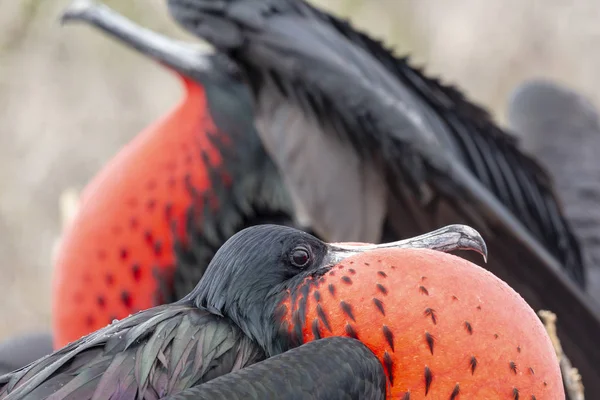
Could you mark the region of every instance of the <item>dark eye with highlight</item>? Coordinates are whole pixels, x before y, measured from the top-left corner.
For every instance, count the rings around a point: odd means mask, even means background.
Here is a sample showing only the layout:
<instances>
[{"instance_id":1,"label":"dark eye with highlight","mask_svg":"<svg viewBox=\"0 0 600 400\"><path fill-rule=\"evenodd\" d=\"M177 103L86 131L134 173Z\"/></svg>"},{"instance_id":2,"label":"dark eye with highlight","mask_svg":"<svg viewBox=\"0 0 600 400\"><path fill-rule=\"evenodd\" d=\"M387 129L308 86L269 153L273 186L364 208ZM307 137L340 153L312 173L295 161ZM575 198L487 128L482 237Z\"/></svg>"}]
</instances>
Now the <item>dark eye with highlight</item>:
<instances>
[{"instance_id":1,"label":"dark eye with highlight","mask_svg":"<svg viewBox=\"0 0 600 400\"><path fill-rule=\"evenodd\" d=\"M311 257L309 250L304 247L297 247L291 252L290 257L290 262L296 267L300 268L305 267L310 263Z\"/></svg>"}]
</instances>

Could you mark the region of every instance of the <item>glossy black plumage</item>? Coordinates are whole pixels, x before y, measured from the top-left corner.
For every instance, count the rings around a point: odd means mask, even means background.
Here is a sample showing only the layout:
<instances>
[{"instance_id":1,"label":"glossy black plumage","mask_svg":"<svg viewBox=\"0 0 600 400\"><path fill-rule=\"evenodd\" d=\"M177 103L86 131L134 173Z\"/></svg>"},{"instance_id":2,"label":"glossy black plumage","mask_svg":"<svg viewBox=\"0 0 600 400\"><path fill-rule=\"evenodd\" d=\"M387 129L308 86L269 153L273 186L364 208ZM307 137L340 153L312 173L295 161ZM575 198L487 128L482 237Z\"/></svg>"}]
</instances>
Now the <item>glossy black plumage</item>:
<instances>
[{"instance_id":1,"label":"glossy black plumage","mask_svg":"<svg viewBox=\"0 0 600 400\"><path fill-rule=\"evenodd\" d=\"M253 90L258 131L269 153L282 172L297 208L310 216L313 229L329 240L375 241L408 236L449 223L466 223L483 232L493 255L486 267L517 290L534 309L548 308L558 314L559 332L565 349L588 383L600 382L600 349L597 345L597 334L600 330L600 315L590 307L588 296L580 291L585 284L585 271L579 245L563 213L551 180L538 163L519 149L514 138L496 126L485 111L469 102L458 90L444 85L409 66L407 59L398 59L378 42L355 30L347 23L300 0L168 0L170 12L183 27L206 40L238 63ZM348 214L357 216L356 231L339 222ZM600 396L600 384L589 391ZM325 198L336 208L324 208Z\"/></svg>"},{"instance_id":2,"label":"glossy black plumage","mask_svg":"<svg viewBox=\"0 0 600 400\"><path fill-rule=\"evenodd\" d=\"M333 337L311 342L253 365L215 379L201 386L186 390L164 400L245 399L330 399L357 399L384 400L386 392L386 382L383 366L370 350L359 341L351 338ZM277 371L277 375L273 376L272 371Z\"/></svg>"},{"instance_id":3,"label":"glossy black plumage","mask_svg":"<svg viewBox=\"0 0 600 400\"><path fill-rule=\"evenodd\" d=\"M0 377L0 399L44 399L51 395L53 399L86 399L94 397L100 399L155 399L196 385L233 370L253 363L264 358L262 351L235 326L225 319L190 305L164 305L137 313L78 340L24 368Z\"/></svg>"}]
</instances>

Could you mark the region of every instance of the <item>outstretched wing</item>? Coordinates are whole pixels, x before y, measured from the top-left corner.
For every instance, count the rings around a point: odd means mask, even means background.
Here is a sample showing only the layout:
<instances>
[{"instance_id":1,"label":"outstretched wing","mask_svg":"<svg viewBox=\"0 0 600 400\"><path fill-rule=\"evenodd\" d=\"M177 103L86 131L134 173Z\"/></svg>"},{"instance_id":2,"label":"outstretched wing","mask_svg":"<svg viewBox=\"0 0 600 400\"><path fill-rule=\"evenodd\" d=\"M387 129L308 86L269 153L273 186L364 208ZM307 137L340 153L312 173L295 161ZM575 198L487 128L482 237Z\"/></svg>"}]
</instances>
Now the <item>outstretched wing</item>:
<instances>
[{"instance_id":1,"label":"outstretched wing","mask_svg":"<svg viewBox=\"0 0 600 400\"><path fill-rule=\"evenodd\" d=\"M444 213L439 201L445 201L458 214L451 218L466 218L491 229L495 225L503 225L534 251L550 253L567 269L578 282L583 283L582 264L579 247L563 217L548 178L539 166L516 147L514 139L495 126L484 110L470 103L456 90L426 77L367 36L356 31L348 24L301 1L256 2L251 0L200 2L189 0L170 0L171 11L182 24L230 53L245 69L256 96L258 126L265 145L318 228L327 233L350 213L360 222L368 220L359 239L378 240L379 231L370 225L381 225L381 212L388 190L398 198L416 201L414 213L424 214L421 219ZM336 213L323 205L328 203L336 204ZM239 40L221 40L233 36Z\"/></svg>"}]
</instances>

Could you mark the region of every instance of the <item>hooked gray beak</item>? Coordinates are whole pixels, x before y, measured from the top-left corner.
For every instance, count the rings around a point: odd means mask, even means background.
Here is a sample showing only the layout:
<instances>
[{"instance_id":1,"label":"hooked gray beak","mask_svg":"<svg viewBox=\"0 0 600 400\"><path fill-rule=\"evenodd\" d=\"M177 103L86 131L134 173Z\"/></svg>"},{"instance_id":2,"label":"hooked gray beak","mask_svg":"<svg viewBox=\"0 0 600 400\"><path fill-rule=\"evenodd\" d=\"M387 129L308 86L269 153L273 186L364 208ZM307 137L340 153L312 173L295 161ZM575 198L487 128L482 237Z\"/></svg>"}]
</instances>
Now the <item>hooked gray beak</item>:
<instances>
[{"instance_id":1,"label":"hooked gray beak","mask_svg":"<svg viewBox=\"0 0 600 400\"><path fill-rule=\"evenodd\" d=\"M138 25L104 5L91 0L74 0L64 11L60 20L62 24L77 21L89 24L101 30L144 54L145 54L183 74L189 76L199 72L209 70L212 64L207 57L210 53L191 44L170 39Z\"/></svg>"},{"instance_id":2,"label":"hooked gray beak","mask_svg":"<svg viewBox=\"0 0 600 400\"><path fill-rule=\"evenodd\" d=\"M328 258L325 262L325 265L334 265L349 257L365 252L380 249L392 249L415 248L430 249L444 252L448 252L458 250L472 250L482 255L485 263L487 263L487 247L481 235L474 229L466 225L456 224L447 226L425 234L411 238L383 244L376 244L358 245L339 243L335 243L329 244Z\"/></svg>"}]
</instances>

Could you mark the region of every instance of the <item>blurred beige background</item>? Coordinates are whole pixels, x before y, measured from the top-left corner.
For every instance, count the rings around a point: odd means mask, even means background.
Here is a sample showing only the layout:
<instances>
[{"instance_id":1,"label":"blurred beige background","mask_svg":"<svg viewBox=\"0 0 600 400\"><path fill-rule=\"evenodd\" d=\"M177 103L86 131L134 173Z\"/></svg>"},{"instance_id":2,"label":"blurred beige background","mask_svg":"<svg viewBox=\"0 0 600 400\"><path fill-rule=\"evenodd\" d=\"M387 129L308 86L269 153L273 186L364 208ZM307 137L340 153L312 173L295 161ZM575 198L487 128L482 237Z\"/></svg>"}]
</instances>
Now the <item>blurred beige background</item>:
<instances>
[{"instance_id":1,"label":"blurred beige background","mask_svg":"<svg viewBox=\"0 0 600 400\"><path fill-rule=\"evenodd\" d=\"M61 10L70 0L2 0L0 4L0 294L0 338L31 329L48 327L52 248L62 229L58 197L70 186L78 190L136 133L174 105L181 93L177 81L159 66L87 27L73 25L61 28L57 20ZM318 0L318 4L351 18L356 25L396 46L398 54L413 53L415 63L426 64L428 74L441 74L445 82L457 84L474 100L490 108L499 121L503 122L506 99L511 90L525 79L536 77L552 78L586 94L598 105L600 82L600 4L595 0ZM189 38L168 17L164 0L114 0L105 2L147 27L182 38Z\"/></svg>"}]
</instances>

